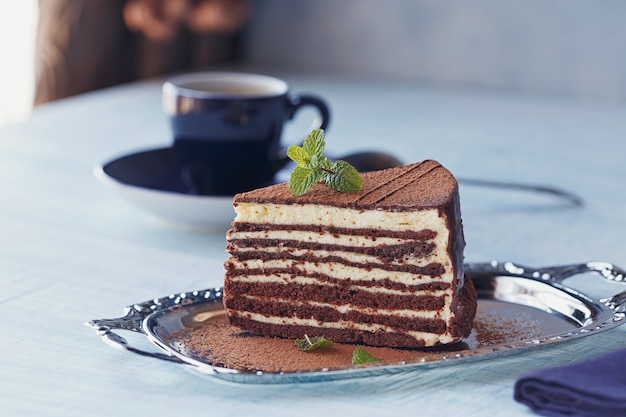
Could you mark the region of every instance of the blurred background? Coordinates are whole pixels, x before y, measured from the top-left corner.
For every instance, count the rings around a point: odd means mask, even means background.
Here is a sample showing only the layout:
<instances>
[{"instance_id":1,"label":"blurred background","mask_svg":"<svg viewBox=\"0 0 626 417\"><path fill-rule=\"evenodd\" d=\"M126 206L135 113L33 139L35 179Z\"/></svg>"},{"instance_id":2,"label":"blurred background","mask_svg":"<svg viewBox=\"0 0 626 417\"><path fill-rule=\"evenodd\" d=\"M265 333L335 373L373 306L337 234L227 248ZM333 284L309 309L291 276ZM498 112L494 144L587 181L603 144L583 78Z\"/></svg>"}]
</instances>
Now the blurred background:
<instances>
[{"instance_id":1,"label":"blurred background","mask_svg":"<svg viewBox=\"0 0 626 417\"><path fill-rule=\"evenodd\" d=\"M37 15L37 0L21 0L17 2L6 0L0 0L0 53L2 57L0 68L0 125L21 120L29 114L32 104L32 98L34 86L34 51Z\"/></svg>"},{"instance_id":2,"label":"blurred background","mask_svg":"<svg viewBox=\"0 0 626 417\"><path fill-rule=\"evenodd\" d=\"M622 22L626 12L626 1L551 0L529 2L506 0L377 0L160 0L19 0L0 0L0 50L3 56L0 71L0 124L15 122L27 117L35 100L37 81L44 79L42 67L48 72L47 91L37 102L42 103L89 90L180 71L218 68L223 65L242 64L259 71L295 71L339 74L365 78L389 77L445 88L477 88L533 94L564 95L576 100L626 100L626 26ZM81 40L74 48L73 60L54 66L50 63L62 36ZM48 20L56 11L57 17L79 19L80 24L58 23L63 30L52 31L50 19L36 46L36 32L44 11ZM115 45L127 45L122 60L100 57ZM122 74L122 64L134 59L152 64ZM95 8L73 15L59 12L73 3ZM182 16L183 3L192 3L184 22L167 16ZM100 84L85 76L99 71ZM36 63L47 62L47 68Z\"/></svg>"}]
</instances>

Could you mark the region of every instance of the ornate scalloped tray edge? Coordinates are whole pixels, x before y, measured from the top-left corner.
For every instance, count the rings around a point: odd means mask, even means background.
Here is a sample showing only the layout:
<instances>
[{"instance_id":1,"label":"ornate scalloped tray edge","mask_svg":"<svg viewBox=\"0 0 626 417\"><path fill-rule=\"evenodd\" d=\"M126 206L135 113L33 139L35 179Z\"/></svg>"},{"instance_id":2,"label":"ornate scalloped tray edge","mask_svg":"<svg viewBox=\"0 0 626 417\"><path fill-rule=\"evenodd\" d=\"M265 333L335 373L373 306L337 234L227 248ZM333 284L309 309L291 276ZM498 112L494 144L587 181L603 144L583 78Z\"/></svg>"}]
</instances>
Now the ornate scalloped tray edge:
<instances>
[{"instance_id":1,"label":"ornate scalloped tray edge","mask_svg":"<svg viewBox=\"0 0 626 417\"><path fill-rule=\"evenodd\" d=\"M513 262L488 262L465 264L465 270L470 273L478 292L479 310L472 336L456 346L408 352L397 360L383 362L373 365L352 365L303 371L293 370L276 372L241 370L215 364L185 346L185 341L176 335L187 333L223 312L221 288L206 289L179 293L127 306L121 318L92 320L85 324L95 329L104 342L115 348L187 366L198 372L231 382L261 384L316 382L405 372L421 368L463 363L517 353L543 346L573 340L622 325L626 316L626 290L608 298L595 299L562 284L565 279L576 275L594 272L611 281L626 282L626 275L623 270L607 262L589 262L580 264L541 268L529 268ZM159 351L146 351L130 345L116 330L125 330L143 334ZM508 334L502 331L505 327L510 330ZM518 321L525 316L526 322Z\"/></svg>"}]
</instances>

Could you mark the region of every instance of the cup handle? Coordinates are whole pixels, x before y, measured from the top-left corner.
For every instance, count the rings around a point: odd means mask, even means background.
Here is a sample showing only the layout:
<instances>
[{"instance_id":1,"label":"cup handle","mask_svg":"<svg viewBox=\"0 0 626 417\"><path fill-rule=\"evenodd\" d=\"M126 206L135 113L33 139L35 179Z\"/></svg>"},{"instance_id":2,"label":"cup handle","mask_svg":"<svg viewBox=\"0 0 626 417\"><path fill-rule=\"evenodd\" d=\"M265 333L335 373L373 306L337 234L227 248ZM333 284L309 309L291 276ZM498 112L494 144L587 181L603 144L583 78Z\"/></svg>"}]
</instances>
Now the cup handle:
<instances>
[{"instance_id":1,"label":"cup handle","mask_svg":"<svg viewBox=\"0 0 626 417\"><path fill-rule=\"evenodd\" d=\"M286 114L287 120L291 120L294 117L298 110L304 107L309 106L315 107L319 113L319 117L314 120L309 130L318 129L326 129L329 124L330 118L330 111L328 106L324 100L314 95L308 95L290 95L287 99L287 110ZM280 152L276 157L277 158L273 165L272 174L274 174L285 166L290 160L286 155L286 151L282 148ZM299 144L303 144L301 140Z\"/></svg>"},{"instance_id":2,"label":"cup handle","mask_svg":"<svg viewBox=\"0 0 626 417\"><path fill-rule=\"evenodd\" d=\"M312 128L326 129L330 120L330 112L328 106L324 100L314 95L293 95L288 97L288 109L287 114L288 120L292 119L298 110L306 106L311 106L317 108L321 120L315 127L315 124Z\"/></svg>"}]
</instances>

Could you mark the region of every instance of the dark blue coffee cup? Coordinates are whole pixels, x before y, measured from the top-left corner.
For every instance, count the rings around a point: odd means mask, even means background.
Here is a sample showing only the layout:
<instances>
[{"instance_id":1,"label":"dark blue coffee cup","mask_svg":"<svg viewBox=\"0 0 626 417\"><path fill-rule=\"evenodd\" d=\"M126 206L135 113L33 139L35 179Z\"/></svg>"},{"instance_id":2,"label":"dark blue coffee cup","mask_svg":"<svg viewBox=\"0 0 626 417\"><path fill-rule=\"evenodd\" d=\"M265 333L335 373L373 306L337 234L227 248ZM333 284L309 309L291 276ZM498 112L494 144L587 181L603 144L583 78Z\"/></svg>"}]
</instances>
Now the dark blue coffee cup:
<instances>
[{"instance_id":1,"label":"dark blue coffee cup","mask_svg":"<svg viewBox=\"0 0 626 417\"><path fill-rule=\"evenodd\" d=\"M271 184L277 171L289 162L281 138L284 125L303 107L312 105L319 113L319 127L324 129L328 124L330 115L328 107L324 100L314 95L299 95L290 93L287 83L279 79L264 75L229 72L201 72L180 75L169 79L163 86L163 108L169 118L174 137L174 147L181 164L181 174L191 193L207 195L232 195Z\"/></svg>"}]
</instances>

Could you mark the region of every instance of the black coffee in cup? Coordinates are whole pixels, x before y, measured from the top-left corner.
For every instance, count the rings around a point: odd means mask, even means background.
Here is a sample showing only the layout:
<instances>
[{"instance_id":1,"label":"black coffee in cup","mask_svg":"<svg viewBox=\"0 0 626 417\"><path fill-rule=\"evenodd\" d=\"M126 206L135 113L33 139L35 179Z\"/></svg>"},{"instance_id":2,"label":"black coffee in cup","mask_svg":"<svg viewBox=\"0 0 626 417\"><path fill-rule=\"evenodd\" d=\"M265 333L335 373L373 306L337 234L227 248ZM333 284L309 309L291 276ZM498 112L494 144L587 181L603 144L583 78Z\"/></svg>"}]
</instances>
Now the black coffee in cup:
<instances>
[{"instance_id":1,"label":"black coffee in cup","mask_svg":"<svg viewBox=\"0 0 626 417\"><path fill-rule=\"evenodd\" d=\"M311 95L297 95L289 93L287 84L279 79L263 75L228 72L202 72L181 75L168 80L163 87L163 107L169 118L174 136L174 146L181 163L181 175L193 193L208 195L231 195L270 184L275 174L287 161L281 138L284 124L303 106L317 107L321 119L320 128L325 128L329 120L329 108L321 98Z\"/></svg>"}]
</instances>

